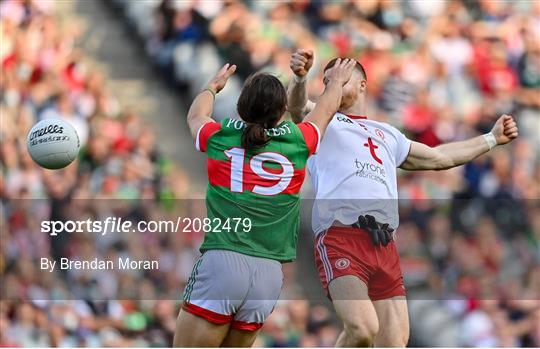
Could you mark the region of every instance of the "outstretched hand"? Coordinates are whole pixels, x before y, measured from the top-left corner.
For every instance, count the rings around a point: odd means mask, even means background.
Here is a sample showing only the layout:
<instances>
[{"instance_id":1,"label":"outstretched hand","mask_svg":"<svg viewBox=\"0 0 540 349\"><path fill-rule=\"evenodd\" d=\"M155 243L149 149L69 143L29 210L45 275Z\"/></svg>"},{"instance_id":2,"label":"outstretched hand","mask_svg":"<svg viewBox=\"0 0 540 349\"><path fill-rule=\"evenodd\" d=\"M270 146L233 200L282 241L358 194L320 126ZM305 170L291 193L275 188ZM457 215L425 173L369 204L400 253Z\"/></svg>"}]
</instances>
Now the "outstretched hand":
<instances>
[{"instance_id":1,"label":"outstretched hand","mask_svg":"<svg viewBox=\"0 0 540 349\"><path fill-rule=\"evenodd\" d=\"M230 76L232 76L236 70L237 66L235 65L231 65L227 63L220 69L216 76L211 79L207 86L209 88L213 90L217 93L221 91L225 86Z\"/></svg>"},{"instance_id":2,"label":"outstretched hand","mask_svg":"<svg viewBox=\"0 0 540 349\"><path fill-rule=\"evenodd\" d=\"M328 82L335 80L340 82L344 86L349 80L356 65L356 60L347 58L342 60L343 59L338 58L335 63L334 66L326 71L324 80Z\"/></svg>"},{"instance_id":3,"label":"outstretched hand","mask_svg":"<svg viewBox=\"0 0 540 349\"><path fill-rule=\"evenodd\" d=\"M312 50L300 49L292 54L290 62L290 67L294 74L300 77L304 77L309 71L313 64L314 59L314 55Z\"/></svg>"},{"instance_id":4,"label":"outstretched hand","mask_svg":"<svg viewBox=\"0 0 540 349\"><path fill-rule=\"evenodd\" d=\"M519 133L517 125L512 116L507 115L505 114L500 117L496 122L494 126L491 131L495 137L497 144L501 145L508 143L517 138Z\"/></svg>"}]
</instances>

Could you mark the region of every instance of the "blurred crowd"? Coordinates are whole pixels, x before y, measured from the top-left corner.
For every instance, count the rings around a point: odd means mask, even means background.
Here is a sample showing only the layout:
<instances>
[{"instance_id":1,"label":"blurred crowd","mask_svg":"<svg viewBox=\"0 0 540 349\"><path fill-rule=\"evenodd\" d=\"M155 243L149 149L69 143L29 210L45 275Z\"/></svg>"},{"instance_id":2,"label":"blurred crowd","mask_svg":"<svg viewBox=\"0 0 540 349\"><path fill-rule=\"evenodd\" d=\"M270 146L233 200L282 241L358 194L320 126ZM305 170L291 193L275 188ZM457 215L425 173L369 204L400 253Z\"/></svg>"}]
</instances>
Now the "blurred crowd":
<instances>
[{"instance_id":1,"label":"blurred crowd","mask_svg":"<svg viewBox=\"0 0 540 349\"><path fill-rule=\"evenodd\" d=\"M540 346L540 1L384 1L374 0L352 1L137 1L113 0L115 11L120 11L144 41L148 54L170 84L193 96L224 61L239 65L237 75L220 95L215 109L218 118L235 115L235 102L245 76L262 69L275 73L285 84L291 77L289 57L296 48L314 48L316 61L309 78L309 96L315 100L322 91L322 67L334 56L354 56L365 66L368 77L368 115L402 129L412 139L431 145L467 138L488 131L500 113L512 113L520 128L520 138L510 146L495 150L466 166L443 172L399 173L401 223L397 241L411 301L411 344L455 346ZM188 196L190 177L160 154L155 135L133 110L122 107L108 88L106 75L92 66L77 44L83 30L79 24L55 16L55 2L4 0L0 2L1 117L1 165L0 190L2 197L0 264L1 279L0 320L0 345L36 346L168 346L171 341L181 292L197 256L201 235L164 232L127 235L112 234L103 239L84 234L72 234L54 239L39 231L41 220L97 219L118 215L134 221L204 215L204 202L178 200ZM285 265L286 289L255 344L269 346L332 346L340 330L331 311L318 300L309 303L302 295L313 294L301 280L306 266L298 263ZM75 125L83 146L77 163L61 171L45 171L34 165L26 151L26 134L32 125L43 118L61 118ZM109 258L126 255L160 260L160 270L149 273L116 271L47 273L39 270L39 258L97 256ZM429 307L417 308L413 299L422 299Z\"/></svg>"},{"instance_id":2,"label":"blurred crowd","mask_svg":"<svg viewBox=\"0 0 540 349\"><path fill-rule=\"evenodd\" d=\"M177 312L177 302L138 303L133 301L87 302L83 299L157 299L152 293L160 289L167 289L171 294L160 298L177 299L197 254L196 245L199 240L180 234L138 236L134 239L128 236L110 235L114 240L98 239L94 236L82 234L65 235L54 240L40 230L40 222L44 220L91 219L120 216L138 220L151 216L163 218L173 209L174 199L184 198L189 189L189 179L184 172L162 156L156 146L156 136L135 111L122 107L111 92L105 74L96 68L77 44L83 29L78 21L56 15L58 3L50 1L0 0L0 62L2 69L0 80L1 143L0 148L1 165L0 190L2 201L0 217L1 242L0 251L1 292L0 309L0 346L82 346L137 345L130 333L146 329L148 339L139 343L144 346L152 342L167 346ZM46 118L60 118L74 125L81 142L81 151L76 163L57 171L42 170L32 161L26 149L26 135L35 122ZM161 254L164 274L149 276L136 273L113 274L73 273L50 273L40 269L40 258L99 256L104 254L146 257ZM178 208L178 212L188 215L192 208ZM43 301L20 302L39 299ZM169 243L169 249L161 248Z\"/></svg>"}]
</instances>

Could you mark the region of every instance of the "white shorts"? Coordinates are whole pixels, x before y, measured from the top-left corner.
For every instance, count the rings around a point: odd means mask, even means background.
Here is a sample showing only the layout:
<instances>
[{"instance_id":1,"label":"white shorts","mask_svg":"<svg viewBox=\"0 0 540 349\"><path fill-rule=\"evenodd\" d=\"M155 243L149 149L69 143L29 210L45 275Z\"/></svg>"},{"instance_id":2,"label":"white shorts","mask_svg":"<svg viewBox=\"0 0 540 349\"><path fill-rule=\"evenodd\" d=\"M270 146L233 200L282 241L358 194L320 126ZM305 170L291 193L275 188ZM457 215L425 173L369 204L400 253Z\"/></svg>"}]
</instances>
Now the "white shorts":
<instances>
[{"instance_id":1,"label":"white shorts","mask_svg":"<svg viewBox=\"0 0 540 349\"><path fill-rule=\"evenodd\" d=\"M283 282L282 266L280 262L269 259L251 256L227 250L208 250L196 262L183 294L183 309L208 321L217 324L224 324L231 323L232 328L243 330L258 330L263 324L272 311L280 295Z\"/></svg>"}]
</instances>

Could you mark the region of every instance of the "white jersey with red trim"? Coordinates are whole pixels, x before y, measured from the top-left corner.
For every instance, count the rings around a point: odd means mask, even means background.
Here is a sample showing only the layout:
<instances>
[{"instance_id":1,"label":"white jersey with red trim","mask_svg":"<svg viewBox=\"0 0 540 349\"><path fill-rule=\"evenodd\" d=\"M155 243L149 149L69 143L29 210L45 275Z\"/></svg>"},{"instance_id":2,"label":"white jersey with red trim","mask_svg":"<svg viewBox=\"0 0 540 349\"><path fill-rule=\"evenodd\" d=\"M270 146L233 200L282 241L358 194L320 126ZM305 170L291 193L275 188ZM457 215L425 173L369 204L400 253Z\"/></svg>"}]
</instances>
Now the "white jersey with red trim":
<instances>
[{"instance_id":1,"label":"white jersey with red trim","mask_svg":"<svg viewBox=\"0 0 540 349\"><path fill-rule=\"evenodd\" d=\"M398 208L398 196L396 170L407 158L411 143L399 130L385 123L370 120L365 117L349 116L337 112L329 124L320 145L318 153L308 160L308 166L316 196L312 216L312 225L315 235L327 229L336 221L346 224L352 224L357 221L359 215L372 214L380 223L387 223L396 230L399 223Z\"/></svg>"}]
</instances>

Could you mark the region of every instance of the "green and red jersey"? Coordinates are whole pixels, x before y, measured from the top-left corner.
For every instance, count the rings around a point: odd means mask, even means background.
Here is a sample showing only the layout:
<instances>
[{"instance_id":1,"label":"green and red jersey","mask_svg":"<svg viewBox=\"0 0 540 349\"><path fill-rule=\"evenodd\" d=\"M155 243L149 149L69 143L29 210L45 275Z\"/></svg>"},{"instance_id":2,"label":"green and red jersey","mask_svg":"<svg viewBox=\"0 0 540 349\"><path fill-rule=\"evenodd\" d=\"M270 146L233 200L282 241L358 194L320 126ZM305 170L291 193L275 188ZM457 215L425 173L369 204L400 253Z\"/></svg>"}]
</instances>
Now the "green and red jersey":
<instances>
[{"instance_id":1,"label":"green and red jersey","mask_svg":"<svg viewBox=\"0 0 540 349\"><path fill-rule=\"evenodd\" d=\"M215 249L226 249L249 255L277 260L282 262L294 260L296 256L296 249L300 220L300 203L299 192L304 180L307 158L316 152L320 139L319 131L315 125L307 122L296 124L289 121L284 121L274 128L265 130L270 137L268 144L255 150L246 150L241 147L241 139L245 123L240 120L228 118L220 122L209 122L202 126L196 137L196 149L207 153L207 168L209 183L206 196L207 216L212 220L212 229L206 235L200 251ZM216 225L222 225L228 220L249 219L251 226L248 232L244 224L235 224L231 221L227 229L220 229Z\"/></svg>"}]
</instances>

